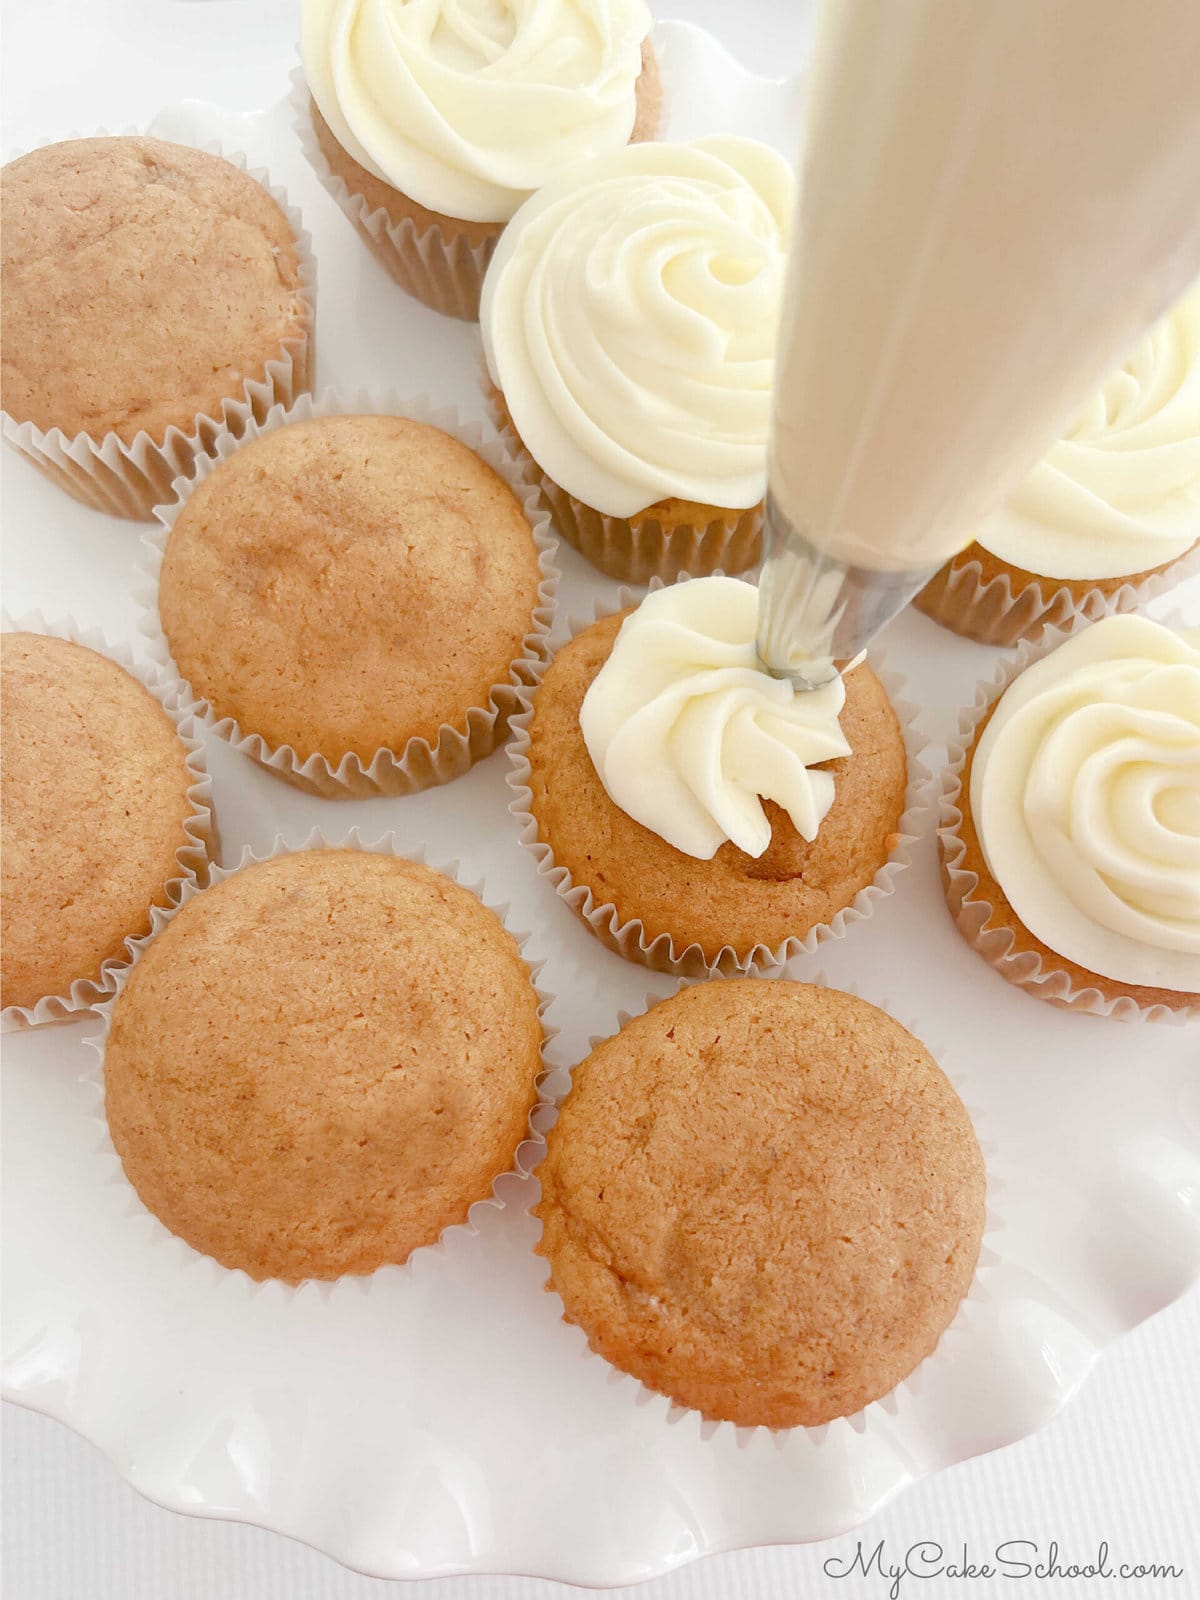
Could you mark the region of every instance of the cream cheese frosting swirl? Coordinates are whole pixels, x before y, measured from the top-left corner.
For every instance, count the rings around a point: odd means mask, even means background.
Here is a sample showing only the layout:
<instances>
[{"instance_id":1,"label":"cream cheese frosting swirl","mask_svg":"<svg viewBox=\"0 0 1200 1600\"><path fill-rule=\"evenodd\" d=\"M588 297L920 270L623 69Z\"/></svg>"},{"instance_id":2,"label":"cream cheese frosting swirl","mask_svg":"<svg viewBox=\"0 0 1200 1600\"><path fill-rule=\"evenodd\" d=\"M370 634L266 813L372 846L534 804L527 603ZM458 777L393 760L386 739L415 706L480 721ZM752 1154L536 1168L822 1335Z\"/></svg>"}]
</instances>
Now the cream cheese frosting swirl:
<instances>
[{"instance_id":1,"label":"cream cheese frosting swirl","mask_svg":"<svg viewBox=\"0 0 1200 1600\"><path fill-rule=\"evenodd\" d=\"M1010 564L1042 576L1065 580L1111 579L1136 574L1177 560L1200 538L1200 286L1198 282L1088 401L1066 433L1003 506L987 520L978 537L983 547Z\"/></svg>"},{"instance_id":2,"label":"cream cheese frosting swirl","mask_svg":"<svg viewBox=\"0 0 1200 1600\"><path fill-rule=\"evenodd\" d=\"M595 160L548 184L522 207L501 237L483 285L480 320L488 369L527 448L546 475L587 505L607 515L626 517L670 496L731 510L752 507L764 496L776 330L794 184L788 163L766 145L745 138L715 137L690 143L634 145Z\"/></svg>"},{"instance_id":3,"label":"cream cheese frosting swirl","mask_svg":"<svg viewBox=\"0 0 1200 1600\"><path fill-rule=\"evenodd\" d=\"M625 144L634 128L642 43L652 24L645 0L303 0L301 50L308 89L338 142L367 171L432 210L471 221L506 222L530 193L565 166Z\"/></svg>"},{"instance_id":4,"label":"cream cheese frosting swirl","mask_svg":"<svg viewBox=\"0 0 1200 1600\"><path fill-rule=\"evenodd\" d=\"M1187 992L1200 991L1200 643L1138 615L1102 619L1026 669L1005 691L977 744L969 787L972 813L989 869L1025 927L1058 954L1101 976L1130 984Z\"/></svg>"},{"instance_id":5,"label":"cream cheese frosting swirl","mask_svg":"<svg viewBox=\"0 0 1200 1600\"><path fill-rule=\"evenodd\" d=\"M679 583L649 594L622 624L610 655L588 689L580 711L580 724L589 753L609 797L626 813L687 855L709 860L728 839L752 858L761 856L771 841L771 828L759 797L770 798L787 812L798 832L811 842L834 800L834 777L816 766L851 752L838 720L846 698L841 678L818 691L802 692L764 672L755 650L759 590L753 585L724 576Z\"/></svg>"}]
</instances>

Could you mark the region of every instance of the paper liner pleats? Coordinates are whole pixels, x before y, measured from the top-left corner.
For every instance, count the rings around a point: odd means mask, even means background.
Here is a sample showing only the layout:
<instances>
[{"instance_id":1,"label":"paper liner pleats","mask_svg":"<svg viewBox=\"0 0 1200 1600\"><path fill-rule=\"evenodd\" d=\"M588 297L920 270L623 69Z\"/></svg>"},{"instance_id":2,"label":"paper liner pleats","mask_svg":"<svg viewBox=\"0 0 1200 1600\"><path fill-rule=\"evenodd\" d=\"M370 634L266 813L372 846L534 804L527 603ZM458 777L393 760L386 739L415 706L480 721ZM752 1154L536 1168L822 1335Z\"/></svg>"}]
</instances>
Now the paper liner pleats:
<instances>
[{"instance_id":1,"label":"paper liner pleats","mask_svg":"<svg viewBox=\"0 0 1200 1600\"><path fill-rule=\"evenodd\" d=\"M175 480L192 472L196 463L213 455L222 436L240 437L253 422L262 422L274 405L291 406L311 385L313 376L316 305L316 263L309 234L304 230L299 210L289 203L285 190L271 183L266 169L250 167L246 156L211 142L201 148L232 163L265 188L283 211L297 246L302 314L299 328L266 363L263 373L246 378L239 392L223 399L217 414L197 414L188 428L169 427L160 441L143 430L128 444L113 430L98 438L84 431L70 438L57 427L44 431L30 421L20 422L5 411L0 414L2 437L70 495L103 512L130 519L151 520L154 507L170 499Z\"/></svg>"},{"instance_id":2,"label":"paper liner pleats","mask_svg":"<svg viewBox=\"0 0 1200 1600\"><path fill-rule=\"evenodd\" d=\"M951 736L938 799L938 838L944 891L949 910L963 938L1007 981L1065 1009L1129 1021L1180 1022L1200 1015L1200 1006L1174 1008L1160 1004L1145 1005L1132 995L1113 996L1094 986L1079 983L1069 972L1035 951L1016 952L1014 930L980 890L978 875L963 866L967 851L962 832L964 817L962 804L965 768L983 722L1012 682L1033 662L1045 656L1091 623L1083 614L1073 616L1064 628L1047 628L1038 642L1024 641L1015 655L1002 663L991 680L979 683L972 702L960 712L957 733Z\"/></svg>"},{"instance_id":3,"label":"paper liner pleats","mask_svg":"<svg viewBox=\"0 0 1200 1600\"><path fill-rule=\"evenodd\" d=\"M515 795L508 808L520 824L520 841L536 859L538 873L549 880L562 900L606 947L630 961L681 977L730 976L775 968L802 954L811 955L825 940L842 938L850 927L872 915L877 904L895 891L897 877L911 863L927 804L926 792L931 774L921 758L928 740L915 724L917 708L903 698L903 680L880 659L870 663L883 685L900 723L907 762L907 784L902 812L896 826L896 842L870 884L859 890L850 903L829 920L771 947L760 943L744 954L726 945L710 960L699 944L688 944L664 931L651 939L639 918L622 919L615 904L597 899L589 885L575 881L569 869L556 861L552 846L539 837L538 823L531 809L530 729L534 714L533 704L513 719L508 782ZM623 591L615 608L598 607L591 620L573 619L568 628L572 639L594 621L632 604L637 597Z\"/></svg>"},{"instance_id":4,"label":"paper liner pleats","mask_svg":"<svg viewBox=\"0 0 1200 1600\"><path fill-rule=\"evenodd\" d=\"M546 660L558 578L548 515L511 452L479 423L463 420L455 407L436 408L424 397L406 401L394 393L345 395L329 389L318 396L304 395L292 408L276 407L260 422L249 423L240 436L226 435L218 440L213 458L200 461L191 480L176 483L174 503L157 507L158 528L144 536L147 554L136 596L142 609L140 626L155 661L178 679L180 694L205 725L256 762L297 787L330 798L409 794L455 779L504 742L511 717L527 703L526 694L538 680ZM328 415L400 415L450 434L479 456L508 484L524 510L538 555L539 580L535 603L520 654L509 663L506 678L493 686L486 704L465 708L460 723L443 725L435 742L413 737L399 750L382 748L366 763L355 753L302 754L286 743L277 747L210 704L180 673L161 625L158 610L158 582L163 557L173 526L194 490L241 446L274 429Z\"/></svg>"},{"instance_id":5,"label":"paper liner pleats","mask_svg":"<svg viewBox=\"0 0 1200 1600\"><path fill-rule=\"evenodd\" d=\"M70 616L50 623L38 611L11 621L6 614L0 621L2 632L32 632L69 640L113 660L149 691L171 721L186 752L188 814L183 823L185 841L175 853L180 872L165 884L156 910L146 907L147 922L161 910L172 909L205 880L218 848L212 801L212 784L206 768L204 752L190 707L179 705L174 680L149 662L136 659L125 645L111 645L100 629L81 629ZM0 1015L3 1032L33 1025L71 1020L89 1011L115 992L121 975L128 969L140 930L134 929L125 941L127 957L103 961L98 979L82 978L73 982L65 994L42 997L33 1007L7 1006Z\"/></svg>"}]
</instances>

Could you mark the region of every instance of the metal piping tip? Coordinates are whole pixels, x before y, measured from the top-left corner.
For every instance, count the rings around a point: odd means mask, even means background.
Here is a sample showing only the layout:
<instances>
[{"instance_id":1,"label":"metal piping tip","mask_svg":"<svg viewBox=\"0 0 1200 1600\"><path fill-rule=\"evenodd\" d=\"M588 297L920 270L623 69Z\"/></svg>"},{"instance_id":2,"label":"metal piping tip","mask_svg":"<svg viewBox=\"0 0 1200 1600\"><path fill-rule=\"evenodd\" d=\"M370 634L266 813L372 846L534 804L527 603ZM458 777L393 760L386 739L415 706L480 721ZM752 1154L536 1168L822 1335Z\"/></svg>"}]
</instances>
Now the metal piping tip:
<instances>
[{"instance_id":1,"label":"metal piping tip","mask_svg":"<svg viewBox=\"0 0 1200 1600\"><path fill-rule=\"evenodd\" d=\"M764 560L760 578L760 607L757 648L763 667L772 677L789 680L802 692L825 686L837 675L836 661L847 661L861 654L878 632L930 578L938 567L901 571L877 571L843 562L822 552L784 516L768 490L764 521Z\"/></svg>"}]
</instances>

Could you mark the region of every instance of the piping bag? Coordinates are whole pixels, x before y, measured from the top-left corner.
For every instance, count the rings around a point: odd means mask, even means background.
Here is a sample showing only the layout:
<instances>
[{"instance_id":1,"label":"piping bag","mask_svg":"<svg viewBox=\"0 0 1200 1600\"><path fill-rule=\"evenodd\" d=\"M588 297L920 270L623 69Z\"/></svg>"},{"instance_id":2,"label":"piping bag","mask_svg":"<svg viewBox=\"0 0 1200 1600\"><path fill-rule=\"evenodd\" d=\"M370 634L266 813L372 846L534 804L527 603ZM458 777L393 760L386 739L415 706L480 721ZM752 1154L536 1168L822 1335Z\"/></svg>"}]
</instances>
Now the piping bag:
<instances>
[{"instance_id":1,"label":"piping bag","mask_svg":"<svg viewBox=\"0 0 1200 1600\"><path fill-rule=\"evenodd\" d=\"M1200 272L1200 0L823 0L808 111L808 133L781 319L765 522L758 651L768 671L807 689L829 681L945 562L969 544L986 517L1024 477L1127 350Z\"/></svg>"}]
</instances>

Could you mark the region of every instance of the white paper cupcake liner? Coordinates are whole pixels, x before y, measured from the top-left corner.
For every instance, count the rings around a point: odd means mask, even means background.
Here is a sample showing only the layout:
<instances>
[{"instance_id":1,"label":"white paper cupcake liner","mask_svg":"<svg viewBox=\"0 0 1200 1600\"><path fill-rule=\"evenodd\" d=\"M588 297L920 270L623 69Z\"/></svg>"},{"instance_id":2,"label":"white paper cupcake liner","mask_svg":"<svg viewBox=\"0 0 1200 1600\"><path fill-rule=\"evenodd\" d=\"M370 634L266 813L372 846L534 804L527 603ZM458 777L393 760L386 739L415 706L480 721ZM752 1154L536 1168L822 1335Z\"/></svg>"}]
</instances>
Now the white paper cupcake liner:
<instances>
[{"instance_id":1,"label":"white paper cupcake liner","mask_svg":"<svg viewBox=\"0 0 1200 1600\"><path fill-rule=\"evenodd\" d=\"M179 875L169 880L163 890L167 910L180 904L206 878L217 851L216 827L212 807L212 784L206 768L203 744L197 736L190 708L178 706L173 682L148 662L137 660L125 645L110 645L101 629L82 630L70 616L49 623L38 610L16 619L0 614L0 631L45 634L74 642L113 660L152 693L174 725L187 754L186 764L190 780L186 793L191 809L183 825L188 842L177 850ZM100 979L76 979L67 993L43 997L33 1007L7 1006L0 1013L0 1029L5 1032L49 1023L68 1021L96 1008L99 1002L115 993L140 941L131 936L124 941L129 955L125 960L110 959L102 963ZM148 908L152 922L159 908Z\"/></svg>"},{"instance_id":2,"label":"white paper cupcake liner","mask_svg":"<svg viewBox=\"0 0 1200 1600\"><path fill-rule=\"evenodd\" d=\"M721 571L735 576L758 564L762 551L763 504L745 510L722 513L706 523L666 527L659 519L644 517L638 521L606 515L584 504L543 472L517 432L503 400L484 367L482 376L485 401L494 425L531 480L537 482L552 513L555 529L601 573L622 582L641 585L672 582L683 576L700 577Z\"/></svg>"},{"instance_id":3,"label":"white paper cupcake liner","mask_svg":"<svg viewBox=\"0 0 1200 1600\"><path fill-rule=\"evenodd\" d=\"M132 943L132 960L117 973L111 997L95 1008L103 1021L103 1033L86 1041L96 1053L96 1064L84 1076L95 1098L96 1156L109 1166L107 1182L121 1185L129 1194L125 1225L146 1230L145 1247L174 1254L176 1268L198 1275L195 1293L218 1291L249 1296L268 1291L290 1296L316 1292L327 1296L343 1287L366 1293L381 1275L409 1271L425 1253L442 1248L450 1234L479 1232L478 1208L501 1210L518 1199L523 1206L530 1174L545 1150L544 1131L552 1121L554 1101L565 1089L565 1075L547 1059L556 1031L544 1021L555 997L538 982L545 963L525 960L524 951L530 935L510 928L508 905L491 903L483 881L464 881L457 862L431 862L424 846L403 846L392 831L373 841L364 841L355 827L345 837L331 838L315 827L301 843L292 845L278 835L271 849L259 855L246 846L235 867L213 867L208 886L213 887L245 868L286 854L331 848L390 854L431 867L470 892L492 911L517 944L538 1001L538 1016L542 1023L541 1067L531 1087L534 1097L527 1120L527 1133L515 1150L510 1165L494 1175L487 1192L471 1203L465 1220L446 1227L432 1243L417 1247L403 1263L384 1265L367 1274L345 1274L335 1279L307 1278L293 1285L277 1278L253 1279L242 1269L225 1267L171 1232L143 1203L125 1174L109 1133L104 1104L103 1058L115 1004L144 950L188 901L207 890L192 882L185 886L177 905L154 912L152 933Z\"/></svg>"},{"instance_id":4,"label":"white paper cupcake liner","mask_svg":"<svg viewBox=\"0 0 1200 1600\"><path fill-rule=\"evenodd\" d=\"M707 960L699 943L680 944L666 931L649 940L640 918L621 920L615 904L598 900L588 885L575 882L568 868L556 861L551 845L541 840L531 807L530 728L535 711L532 703L512 720L507 781L515 796L508 807L520 825L520 842L535 858L539 874L547 878L566 905L582 919L601 943L627 960L680 977L733 976L776 968L801 955L810 955L826 940L842 938L852 926L871 916L877 904L894 893L897 877L911 863L928 803L926 790L932 775L921 757L929 741L916 724L917 707L903 698L904 680L879 657L870 663L884 687L899 721L905 747L908 779L902 812L896 827L898 842L871 882L828 922L817 924L801 936L792 936L773 947L759 943L743 958L730 946L723 947L712 961ZM597 603L593 619L570 619L567 634L572 639L593 623L636 602L638 597L623 589L614 608ZM650 592L663 585L654 580Z\"/></svg>"},{"instance_id":5,"label":"white paper cupcake liner","mask_svg":"<svg viewBox=\"0 0 1200 1600\"><path fill-rule=\"evenodd\" d=\"M416 299L442 314L467 321L477 321L483 279L500 231L480 244L472 244L463 233L446 236L438 223L422 228L412 217L393 222L383 207L372 208L364 197L353 193L344 179L331 169L313 126L310 95L301 67L291 73L291 98L295 130L304 154L324 187L399 286Z\"/></svg>"},{"instance_id":6,"label":"white paper cupcake liner","mask_svg":"<svg viewBox=\"0 0 1200 1600\"><path fill-rule=\"evenodd\" d=\"M139 623L154 660L177 679L181 696L207 727L268 770L308 791L331 798L408 794L454 780L504 742L511 717L526 705L528 691L538 680L547 659L558 577L548 515L539 503L536 487L527 482L509 452L478 423L463 420L455 407L435 408L425 395L408 401L393 392L375 394L364 391L347 397L328 389L318 396L303 395L292 408L274 407L262 420L249 421L239 436L227 434L217 439L212 457L198 460L192 479L176 482L174 503L156 508L158 527L142 536L147 551L135 595L142 612ZM178 515L197 485L244 444L287 424L335 414L394 415L435 427L457 438L496 471L513 491L525 512L537 550L540 579L530 626L520 655L509 664L507 680L492 687L487 704L467 709L461 724L441 726L436 743L415 737L399 752L381 748L366 765L352 752L334 761L319 753L303 757L288 744L272 747L258 733L243 729L235 718L222 715L180 674L161 626L158 610L159 573L167 542Z\"/></svg>"},{"instance_id":7,"label":"white paper cupcake liner","mask_svg":"<svg viewBox=\"0 0 1200 1600\"><path fill-rule=\"evenodd\" d=\"M1126 582L1110 594L1095 587L1079 598L1052 579L1039 579L1016 590L1008 572L984 581L981 562L973 560L959 567L949 563L914 600L914 605L925 614L956 633L987 644L1011 646L1027 641L1036 644L1047 627L1064 628L1077 616L1090 621L1108 615L1133 611L1200 571L1200 544L1140 583Z\"/></svg>"},{"instance_id":8,"label":"white paper cupcake liner","mask_svg":"<svg viewBox=\"0 0 1200 1600\"><path fill-rule=\"evenodd\" d=\"M947 763L942 775L938 807L938 840L946 902L961 935L1007 981L1061 1008L1128 1021L1179 1023L1200 1016L1200 1006L1174 1008L1160 1004L1144 1005L1131 995L1111 997L1095 987L1080 987L1064 969L1056 966L1034 951L1013 953L1015 938L1012 925L991 923L997 908L979 892L978 874L962 866L967 850L961 834L963 773L982 721L1010 685L1031 663L1044 657L1092 622L1088 616L1078 613L1063 627L1047 628L1037 642L1023 641L1015 655L1001 662L992 678L978 683L972 703L960 711L957 734L949 739ZM1183 628L1182 618L1162 618L1168 627Z\"/></svg>"},{"instance_id":9,"label":"white paper cupcake liner","mask_svg":"<svg viewBox=\"0 0 1200 1600\"><path fill-rule=\"evenodd\" d=\"M995 1199L1010 1185L1002 1148L992 1133L975 1084L956 1061L952 1073L945 1065L945 1051L887 1001L864 995L855 984L831 984L823 972L796 981L843 992L867 1001L897 1020L926 1050L952 1083L972 1122L984 1161L986 1177L985 1224L972 1283L933 1351L890 1391L857 1412L817 1425L775 1429L766 1425L747 1426L704 1416L698 1409L685 1406L612 1363L593 1348L583 1327L561 1315L561 1336L577 1340L580 1359L606 1369L609 1383L624 1395L626 1404L654 1407L664 1426L683 1426L706 1441L732 1433L739 1448L775 1449L800 1436L822 1448L834 1445L848 1430L858 1435L878 1431L891 1440L896 1419L921 1413L924 1376L944 1355L947 1342L969 1337L993 1296L991 1280L1004 1276L1003 1235L1007 1225ZM618 1011L616 1032L690 985L685 979L668 996L648 991L640 1011ZM549 1263L536 1247L541 1237L541 1222L533 1213L539 1197L532 1197L526 1210L539 1230L533 1249L548 1268L543 1290L558 1297L551 1280ZM574 1068L559 1075L554 1101L554 1120L568 1093ZM759 976L727 975L757 982L791 978L776 968ZM612 1035L592 1035L588 1042L588 1054ZM712 981L728 981L722 973Z\"/></svg>"},{"instance_id":10,"label":"white paper cupcake liner","mask_svg":"<svg viewBox=\"0 0 1200 1600\"><path fill-rule=\"evenodd\" d=\"M83 431L70 438L57 427L44 431L31 422L19 422L6 411L0 413L2 437L75 498L111 515L150 521L155 506L171 498L172 484L213 452L222 434L240 435L252 421L262 421L273 405L291 405L312 383L316 302L316 260L298 209L290 204L284 189L271 183L266 169L250 166L246 156L211 141L198 148L227 160L264 187L283 210L297 245L301 294L306 310L303 332L282 344L278 357L268 361L262 377L246 378L241 393L222 400L219 415L197 414L189 429L170 426L158 443L143 429L127 444L113 431L98 439ZM108 137L102 128L93 137Z\"/></svg>"}]
</instances>

